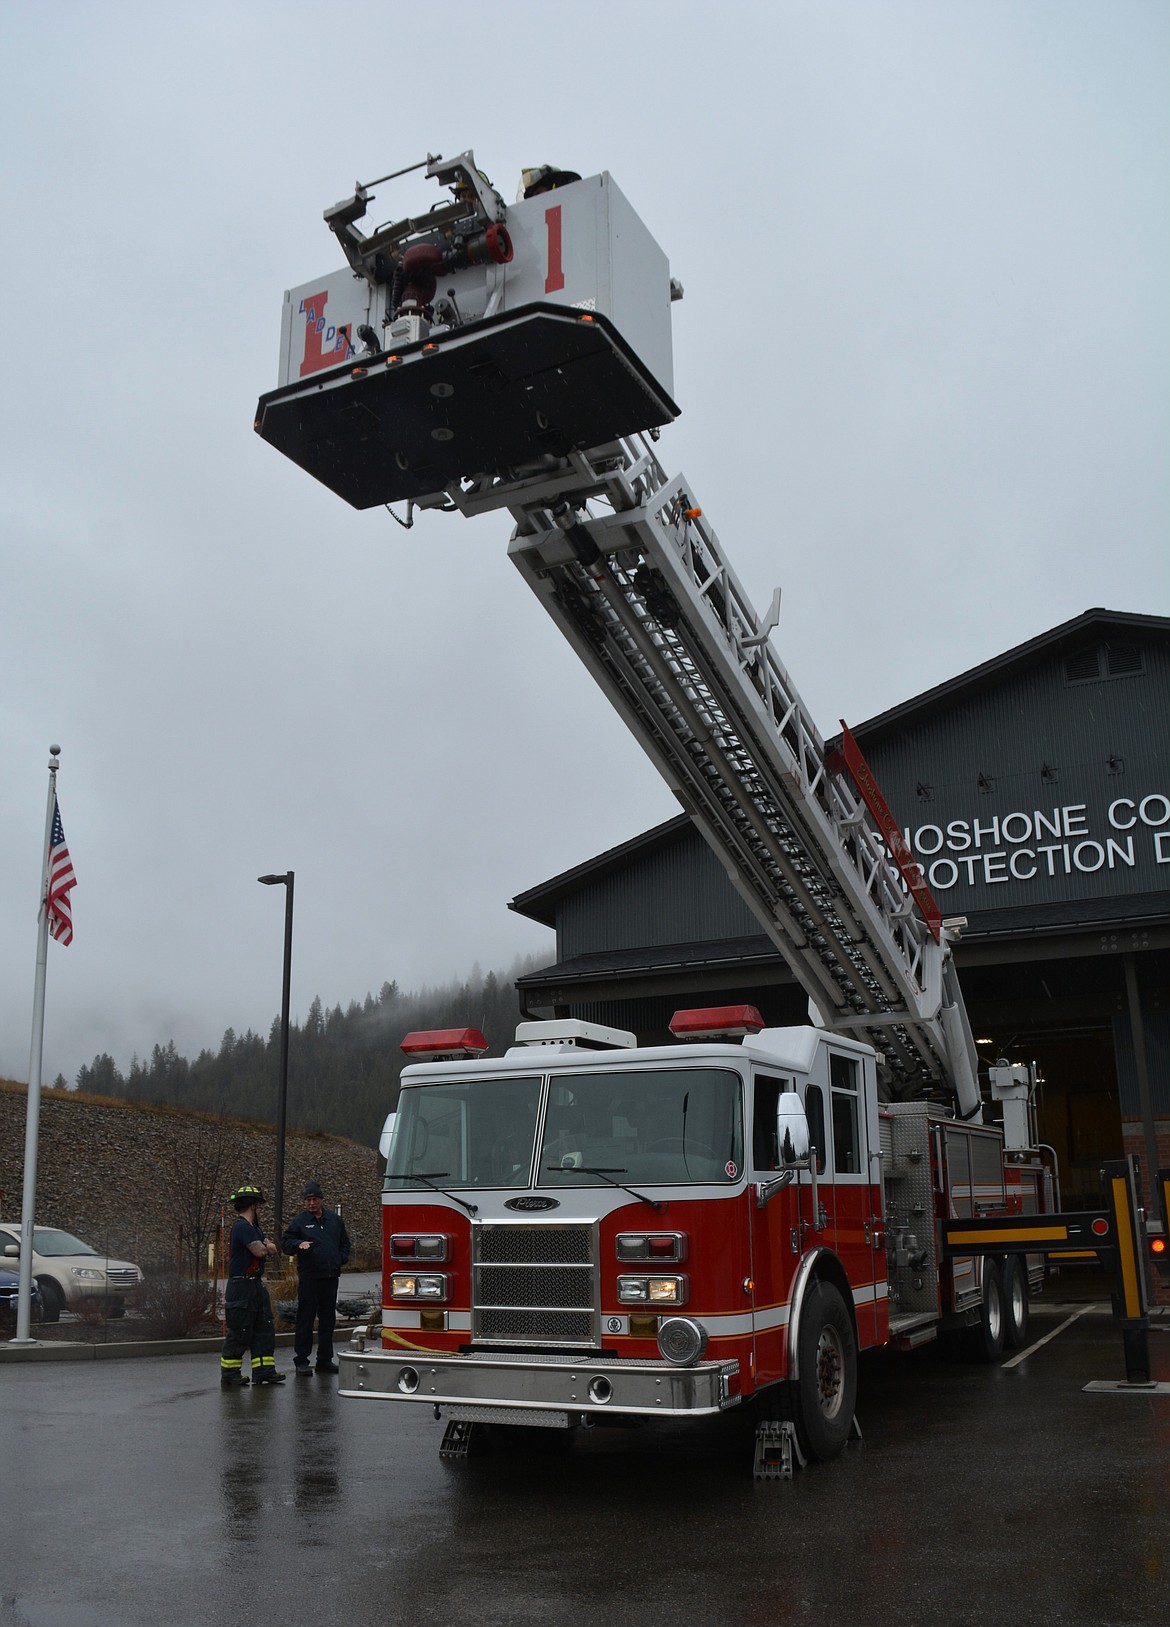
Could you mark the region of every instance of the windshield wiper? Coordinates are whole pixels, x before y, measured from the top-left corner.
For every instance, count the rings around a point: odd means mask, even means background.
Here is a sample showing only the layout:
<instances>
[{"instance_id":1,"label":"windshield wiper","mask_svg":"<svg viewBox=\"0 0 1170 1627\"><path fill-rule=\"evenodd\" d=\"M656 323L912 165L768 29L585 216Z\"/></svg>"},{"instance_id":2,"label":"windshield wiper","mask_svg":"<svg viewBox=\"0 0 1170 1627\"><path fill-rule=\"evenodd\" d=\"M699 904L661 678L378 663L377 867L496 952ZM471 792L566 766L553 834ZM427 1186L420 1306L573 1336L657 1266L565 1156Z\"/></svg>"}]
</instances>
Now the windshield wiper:
<instances>
[{"instance_id":1,"label":"windshield wiper","mask_svg":"<svg viewBox=\"0 0 1170 1627\"><path fill-rule=\"evenodd\" d=\"M547 1171L561 1173L569 1169L598 1176L609 1181L612 1186L625 1190L640 1201L647 1204L656 1212L664 1212L666 1205L634 1190L623 1182L613 1180L612 1176L628 1173L625 1168L608 1168L579 1165L554 1165L545 1167Z\"/></svg>"},{"instance_id":2,"label":"windshield wiper","mask_svg":"<svg viewBox=\"0 0 1170 1627\"><path fill-rule=\"evenodd\" d=\"M463 1200L453 1193L434 1183L438 1179L449 1178L449 1172L411 1172L401 1178L421 1181L432 1189L439 1192L464 1208L470 1215L475 1216L478 1212L478 1207Z\"/></svg>"}]
</instances>

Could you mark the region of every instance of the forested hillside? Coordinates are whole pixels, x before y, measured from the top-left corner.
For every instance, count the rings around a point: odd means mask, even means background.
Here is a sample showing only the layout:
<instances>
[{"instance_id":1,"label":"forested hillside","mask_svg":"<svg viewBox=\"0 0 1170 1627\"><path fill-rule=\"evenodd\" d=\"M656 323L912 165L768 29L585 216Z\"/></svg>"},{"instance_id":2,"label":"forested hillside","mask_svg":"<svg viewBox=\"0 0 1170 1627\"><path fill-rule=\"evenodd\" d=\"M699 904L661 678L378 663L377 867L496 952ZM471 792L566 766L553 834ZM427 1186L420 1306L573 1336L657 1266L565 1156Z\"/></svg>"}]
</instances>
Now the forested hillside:
<instances>
[{"instance_id":1,"label":"forested hillside","mask_svg":"<svg viewBox=\"0 0 1170 1627\"><path fill-rule=\"evenodd\" d=\"M384 983L378 995L326 1011L315 997L303 1023L290 1025L287 1114L290 1127L324 1131L375 1146L386 1114L397 1100L399 1073L406 1060L398 1047L405 1034L413 1029L470 1026L482 1028L492 1054L499 1055L511 1043L520 1014L513 981L537 962L514 965L508 972L404 994L395 983ZM134 1058L125 1074L105 1052L78 1071L77 1088L97 1094L152 1101L272 1123L276 1117L281 1025L277 1015L265 1039L253 1032L226 1031L217 1051L203 1050L192 1061L178 1053L173 1042L155 1045L148 1059Z\"/></svg>"}]
</instances>

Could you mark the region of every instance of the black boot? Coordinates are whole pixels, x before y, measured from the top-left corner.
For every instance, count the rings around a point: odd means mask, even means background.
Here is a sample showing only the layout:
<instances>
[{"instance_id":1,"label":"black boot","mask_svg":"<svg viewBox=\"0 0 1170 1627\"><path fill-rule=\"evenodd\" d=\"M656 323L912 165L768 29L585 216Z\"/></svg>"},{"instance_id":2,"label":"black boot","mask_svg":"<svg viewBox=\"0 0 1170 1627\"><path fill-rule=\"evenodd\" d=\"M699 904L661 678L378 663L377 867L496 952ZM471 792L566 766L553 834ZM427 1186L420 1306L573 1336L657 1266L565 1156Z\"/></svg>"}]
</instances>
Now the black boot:
<instances>
[{"instance_id":1,"label":"black boot","mask_svg":"<svg viewBox=\"0 0 1170 1627\"><path fill-rule=\"evenodd\" d=\"M281 1384L285 1382L287 1375L283 1372L279 1372L274 1369L261 1372L253 1381L256 1385L271 1384Z\"/></svg>"},{"instance_id":2,"label":"black boot","mask_svg":"<svg viewBox=\"0 0 1170 1627\"><path fill-rule=\"evenodd\" d=\"M234 1372L221 1374L221 1389L231 1389L247 1387L250 1382L249 1378Z\"/></svg>"}]
</instances>

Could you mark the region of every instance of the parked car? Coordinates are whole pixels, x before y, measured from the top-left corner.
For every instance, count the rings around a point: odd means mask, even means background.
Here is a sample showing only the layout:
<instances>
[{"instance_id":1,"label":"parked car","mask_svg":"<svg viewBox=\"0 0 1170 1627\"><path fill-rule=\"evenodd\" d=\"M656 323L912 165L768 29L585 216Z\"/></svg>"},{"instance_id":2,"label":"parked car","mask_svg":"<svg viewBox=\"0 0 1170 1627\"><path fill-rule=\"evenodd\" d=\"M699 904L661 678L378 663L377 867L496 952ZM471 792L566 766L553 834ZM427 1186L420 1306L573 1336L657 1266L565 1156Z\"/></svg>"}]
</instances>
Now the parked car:
<instances>
[{"instance_id":1,"label":"parked car","mask_svg":"<svg viewBox=\"0 0 1170 1627\"><path fill-rule=\"evenodd\" d=\"M47 1322L57 1321L63 1308L75 1311L102 1301L110 1317L124 1316L127 1301L142 1282L142 1271L132 1263L109 1258L73 1235L55 1228L34 1226L32 1270L43 1302L43 1319ZM0 1224L0 1254L11 1269L16 1270L13 1261L19 1259L20 1226Z\"/></svg>"},{"instance_id":2,"label":"parked car","mask_svg":"<svg viewBox=\"0 0 1170 1627\"><path fill-rule=\"evenodd\" d=\"M8 1328L16 1326L19 1279L19 1271L0 1268L0 1327ZM43 1320L43 1304L35 1278L32 1284L30 1306L30 1316L33 1323Z\"/></svg>"}]
</instances>

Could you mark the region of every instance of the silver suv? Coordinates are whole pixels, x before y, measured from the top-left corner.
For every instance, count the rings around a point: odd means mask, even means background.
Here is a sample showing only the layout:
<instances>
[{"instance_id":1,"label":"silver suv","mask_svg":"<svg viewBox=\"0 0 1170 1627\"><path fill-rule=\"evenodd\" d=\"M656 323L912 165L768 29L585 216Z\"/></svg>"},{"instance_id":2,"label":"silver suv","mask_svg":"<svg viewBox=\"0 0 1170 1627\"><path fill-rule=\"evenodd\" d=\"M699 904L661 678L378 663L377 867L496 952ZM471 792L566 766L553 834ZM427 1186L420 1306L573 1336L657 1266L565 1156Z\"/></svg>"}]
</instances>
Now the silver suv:
<instances>
[{"instance_id":1,"label":"silver suv","mask_svg":"<svg viewBox=\"0 0 1170 1627\"><path fill-rule=\"evenodd\" d=\"M32 1272L43 1300L43 1318L47 1323L59 1320L62 1309L79 1310L103 1301L108 1317L124 1316L127 1301L142 1282L142 1271L132 1263L109 1258L67 1232L54 1228L34 1226ZM15 1271L20 1252L20 1227L3 1223L0 1227L0 1262Z\"/></svg>"}]
</instances>

